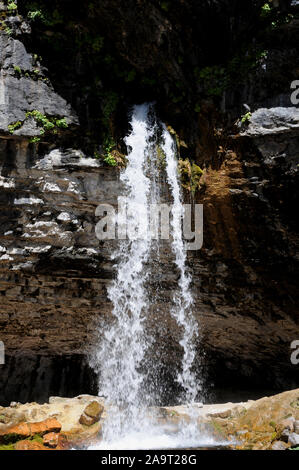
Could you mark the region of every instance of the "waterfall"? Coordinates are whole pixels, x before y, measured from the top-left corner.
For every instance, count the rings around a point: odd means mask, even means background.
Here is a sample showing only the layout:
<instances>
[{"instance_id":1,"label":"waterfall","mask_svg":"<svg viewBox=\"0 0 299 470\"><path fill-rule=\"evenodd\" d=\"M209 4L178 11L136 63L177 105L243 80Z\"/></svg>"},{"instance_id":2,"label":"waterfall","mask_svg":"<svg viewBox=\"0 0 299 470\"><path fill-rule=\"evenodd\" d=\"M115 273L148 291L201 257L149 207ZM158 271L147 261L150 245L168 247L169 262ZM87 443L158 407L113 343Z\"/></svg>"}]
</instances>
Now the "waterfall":
<instances>
[{"instance_id":1,"label":"waterfall","mask_svg":"<svg viewBox=\"0 0 299 470\"><path fill-rule=\"evenodd\" d=\"M128 149L127 166L119 175L125 189L121 199L126 208L127 228L130 233L129 239L121 240L112 256L115 261L116 277L108 288L108 296L113 306L113 324L102 334L101 343L96 355L96 360L101 370L101 393L106 396L109 403L109 410L103 431L103 440L107 445L116 440L126 439L140 428L140 421L147 435L155 434L147 417L146 407L148 398L144 385L146 375L142 367L147 352L152 342L152 337L145 327L150 305L147 286L151 273L149 268L153 251L157 254L159 250L159 242L151 237L150 213L152 204L160 204L161 185L158 168L161 149L165 159L164 177L171 196L171 236L169 241L174 258L175 265L179 275L178 286L173 298L173 306L170 313L177 323L182 335L180 342L183 352L181 368L178 373L177 380L184 392L184 400L193 403L199 390L192 368L195 357L193 341L197 329L197 325L192 314L192 297L190 287L191 278L186 271L186 256L182 233L183 204L178 175L176 154L173 139L164 126L156 124L151 104L134 106L131 122L131 132L125 140ZM117 220L118 226L123 226L125 222L119 215Z\"/></svg>"},{"instance_id":2,"label":"waterfall","mask_svg":"<svg viewBox=\"0 0 299 470\"><path fill-rule=\"evenodd\" d=\"M174 296L174 306L171 312L178 324L183 329L183 336L180 342L184 352L182 363L182 370L179 374L177 380L185 392L185 402L190 404L194 402L199 391L200 385L197 381L194 373L192 367L195 357L195 350L194 337L198 335L198 325L193 315L192 310L193 300L190 288L191 278L186 273L186 253L182 233L182 223L184 216L184 209L180 185L177 168L177 161L175 157L175 148L173 140L168 131L164 128L163 136L164 142L162 147L166 156L166 164L167 180L170 187L173 200L171 225L172 227L172 249L175 255L175 262L179 271L180 275L178 283L178 289Z\"/></svg>"},{"instance_id":3,"label":"waterfall","mask_svg":"<svg viewBox=\"0 0 299 470\"><path fill-rule=\"evenodd\" d=\"M148 302L145 285L148 274L145 267L149 257L151 244L149 233L149 223L148 212L149 202L153 193L151 181L146 172L148 165L148 150L153 131L148 126L148 106L135 106L131 122L132 131L125 141L128 148L128 163L125 170L121 173L120 178L126 189L126 193L121 200L127 209L127 227L132 233L138 219L142 233L132 239L121 241L113 257L117 262L117 277L108 289L108 296L113 305L113 315L115 320L111 328L105 332L97 356L97 360L101 367L101 391L109 400L114 408L104 431L104 437L110 441L119 431L123 433L132 426L145 402L145 398L141 393L141 388L144 377L140 369L149 340L144 329L144 322L148 306ZM125 222L119 219L117 224L121 225Z\"/></svg>"}]
</instances>

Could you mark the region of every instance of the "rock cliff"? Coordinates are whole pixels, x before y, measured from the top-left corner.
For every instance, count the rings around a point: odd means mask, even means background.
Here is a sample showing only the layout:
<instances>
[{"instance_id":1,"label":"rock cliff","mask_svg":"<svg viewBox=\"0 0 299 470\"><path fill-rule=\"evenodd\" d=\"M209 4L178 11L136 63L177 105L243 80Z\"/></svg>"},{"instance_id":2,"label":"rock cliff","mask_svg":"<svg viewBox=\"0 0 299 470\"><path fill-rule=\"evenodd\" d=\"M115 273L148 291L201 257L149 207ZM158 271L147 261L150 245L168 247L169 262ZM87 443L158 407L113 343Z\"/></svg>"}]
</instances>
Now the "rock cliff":
<instances>
[{"instance_id":1,"label":"rock cliff","mask_svg":"<svg viewBox=\"0 0 299 470\"><path fill-rule=\"evenodd\" d=\"M0 339L6 347L6 364L1 366L0 399L2 405L11 401L46 400L50 394L71 395L97 392L97 386L87 358L95 343L95 325L109 317L111 307L105 290L115 271L110 258L111 243L99 242L95 236L95 210L99 202L115 204L121 191L118 166L109 166L106 158L113 148L119 153L124 150L120 139L126 131L128 107L137 100L155 99L162 118L176 130L182 154L204 169L195 196L186 191L186 202L193 198L204 205L204 244L202 250L189 253L189 267L192 272L196 315L201 322L203 334L202 348L198 349L207 383L217 389L282 389L298 386L298 367L290 363L290 343L299 338L298 315L298 160L299 112L290 101L290 82L298 77L298 23L296 7L285 1L270 13L278 24L271 30L261 10L264 2L229 2L157 1L124 3L119 1L85 2L72 6L65 0L43 10L40 1L34 10L25 0L17 9L8 9L8 2L0 2L1 23L0 40L0 295ZM160 324L155 337L165 339L162 367L158 372L168 387L167 401L174 395L172 374L180 354L176 331L163 315L176 275L167 249L156 278L152 283L153 293L158 280L161 289L153 309L153 324ZM265 50L251 50L257 40Z\"/></svg>"}]
</instances>

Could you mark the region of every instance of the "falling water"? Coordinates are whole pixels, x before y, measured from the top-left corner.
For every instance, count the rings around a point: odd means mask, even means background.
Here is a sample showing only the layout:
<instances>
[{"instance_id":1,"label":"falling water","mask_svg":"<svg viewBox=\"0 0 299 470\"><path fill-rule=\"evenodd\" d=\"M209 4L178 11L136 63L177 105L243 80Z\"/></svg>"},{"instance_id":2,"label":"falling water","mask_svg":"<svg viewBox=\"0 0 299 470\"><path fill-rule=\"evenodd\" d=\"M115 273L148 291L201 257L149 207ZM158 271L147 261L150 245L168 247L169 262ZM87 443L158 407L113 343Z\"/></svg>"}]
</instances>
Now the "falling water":
<instances>
[{"instance_id":1,"label":"falling water","mask_svg":"<svg viewBox=\"0 0 299 470\"><path fill-rule=\"evenodd\" d=\"M184 396L185 402L190 404L194 402L200 387L192 368L195 357L195 349L194 338L198 333L198 326L193 315L192 310L193 299L190 288L191 278L186 272L186 253L182 233L182 223L184 216L184 209L177 167L177 161L175 157L175 148L173 140L168 131L164 128L163 136L164 140L163 149L166 156L166 166L167 178L173 199L171 224L172 228L172 247L175 257L175 262L179 271L180 277L178 283L178 289L174 296L174 306L171 312L178 324L183 329L183 336L180 342L184 352L182 363L182 371L179 372L177 380L184 390Z\"/></svg>"},{"instance_id":2,"label":"falling water","mask_svg":"<svg viewBox=\"0 0 299 470\"><path fill-rule=\"evenodd\" d=\"M148 274L145 267L149 257L151 243L149 235L148 218L147 210L152 191L150 178L146 174L146 169L148 165L148 149L152 135L148 125L148 106L135 106L131 122L132 132L125 140L129 151L127 168L121 173L120 178L126 189L123 201L127 208L127 227L133 233L137 220L142 231L138 236L121 242L113 257L117 262L117 277L108 289L108 295L113 305L113 314L115 320L112 326L105 334L97 355L97 360L101 367L101 392L107 397L112 406L104 431L104 438L108 441L112 439L117 435L126 433L134 424L145 402L141 392L141 388L144 378L140 370L149 340L146 334L144 326L148 304L145 285ZM125 224L123 220L118 219L119 226Z\"/></svg>"},{"instance_id":3,"label":"falling water","mask_svg":"<svg viewBox=\"0 0 299 470\"><path fill-rule=\"evenodd\" d=\"M193 403L198 392L198 384L192 371L195 354L193 340L197 330L197 325L192 315L192 297L190 289L191 278L186 271L186 255L182 234L182 219L184 214L177 169L177 162L175 148L172 138L165 127L159 127L153 118L152 107L148 105L134 106L131 122L132 131L125 140L128 150L128 164L119 177L126 187L122 200L127 208L127 226L130 232L130 238L120 242L112 258L116 260L117 276L108 289L108 295L113 305L113 324L106 330L97 354L97 362L101 368L101 392L109 401L109 412L104 426L102 448L140 448L143 439L145 446L156 448L164 442L166 446L181 447L182 433L171 439L154 426L148 418L146 407L148 400L144 385L145 377L142 367L146 354L152 342L152 337L146 330L146 321L150 304L147 293L148 278L151 274L148 268L150 264L153 248L157 251L157 241L150 238L150 205L160 203L160 179L157 170L158 162L157 147L160 143L165 156L166 178L172 199L171 236L170 242L179 276L177 291L174 295L171 314L177 323L182 335L180 343L183 350L182 364L176 380L184 391L184 400ZM124 220L118 218L119 227L124 224ZM142 422L142 436L140 432L140 422ZM192 429L194 439L198 438Z\"/></svg>"}]
</instances>

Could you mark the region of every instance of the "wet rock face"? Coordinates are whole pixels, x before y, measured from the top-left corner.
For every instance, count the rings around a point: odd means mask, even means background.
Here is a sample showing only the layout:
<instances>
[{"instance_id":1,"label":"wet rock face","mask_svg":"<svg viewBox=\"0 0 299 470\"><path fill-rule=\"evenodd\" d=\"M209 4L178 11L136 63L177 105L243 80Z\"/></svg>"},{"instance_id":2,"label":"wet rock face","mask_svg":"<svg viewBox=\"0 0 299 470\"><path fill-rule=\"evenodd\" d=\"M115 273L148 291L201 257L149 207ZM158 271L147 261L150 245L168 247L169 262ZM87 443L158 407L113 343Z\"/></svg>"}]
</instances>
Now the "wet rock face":
<instances>
[{"instance_id":1,"label":"wet rock face","mask_svg":"<svg viewBox=\"0 0 299 470\"><path fill-rule=\"evenodd\" d=\"M237 137L229 145L231 150L227 151L222 164L208 168L204 177L205 185L199 198L204 205L205 218L204 233L204 246L199 256L191 254L191 262L197 274L193 281L198 288L199 296L204 305L198 305L198 310L204 312L202 321L206 332L206 347L210 356L210 365L216 383L223 387L228 379L234 384L253 385L267 384L283 389L287 383L296 387L296 366L290 362L290 343L299 336L297 302L298 262L295 255L298 245L298 222L294 216L298 202L298 161L297 150L298 144L297 109L291 108L259 109L252 115L252 119L241 137ZM227 345L226 354L221 351L223 342ZM223 376L220 363L226 371Z\"/></svg>"},{"instance_id":2,"label":"wet rock face","mask_svg":"<svg viewBox=\"0 0 299 470\"><path fill-rule=\"evenodd\" d=\"M63 151L55 149L39 157L27 141L3 140L1 190L1 241L0 274L1 309L1 339L7 347L7 363L2 367L1 402L38 400L45 401L50 394L72 395L83 392L97 392L97 383L85 355L96 345L95 327L111 314L111 305L107 298L107 285L114 275L110 258L111 244L99 242L94 231L97 220L95 210L100 201L115 205L121 190L116 169L101 167L96 160L84 157L83 153L70 149ZM286 186L280 189L283 204L288 205L294 196L285 189L296 183L297 173L290 151L285 158L285 166L277 165L274 154L268 151L281 136L277 135L266 142L264 135L257 142L265 151L264 155L244 135L246 151L241 162L236 153L229 153L219 170L208 169L205 173L205 187L199 198L205 210L204 245L201 252L189 252L189 263L193 276L194 310L203 330L204 367L207 382L213 380L216 387L224 387L229 381L233 388L282 388L295 385L296 369L290 362L290 344L298 335L295 298L297 294L293 252L296 240L288 235L294 230L277 202L282 167ZM152 379L167 384L164 403L175 403L175 370L180 359L179 332L167 315L167 305L176 282L176 274L167 248L151 282L154 303L149 328L157 333L157 346L150 359L161 363L161 368L154 370ZM199 344L198 367L201 360L201 349ZM287 136L289 146L295 136ZM251 177L252 167L259 177ZM162 340L165 345L163 352L159 346ZM146 366L153 367L150 360Z\"/></svg>"}]
</instances>

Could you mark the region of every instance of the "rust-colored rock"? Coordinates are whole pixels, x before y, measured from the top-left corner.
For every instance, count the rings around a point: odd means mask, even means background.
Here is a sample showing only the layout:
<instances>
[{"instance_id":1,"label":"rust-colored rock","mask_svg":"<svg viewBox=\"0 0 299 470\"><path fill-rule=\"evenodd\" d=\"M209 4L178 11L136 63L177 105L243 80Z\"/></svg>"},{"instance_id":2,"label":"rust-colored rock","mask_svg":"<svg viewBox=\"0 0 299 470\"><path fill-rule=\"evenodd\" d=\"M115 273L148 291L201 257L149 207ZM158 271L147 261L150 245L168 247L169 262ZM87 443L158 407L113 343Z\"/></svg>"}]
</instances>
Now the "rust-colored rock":
<instances>
[{"instance_id":1,"label":"rust-colored rock","mask_svg":"<svg viewBox=\"0 0 299 470\"><path fill-rule=\"evenodd\" d=\"M59 442L59 434L57 433L52 432L45 434L43 437L43 444L48 447L52 448L56 448Z\"/></svg>"},{"instance_id":2,"label":"rust-colored rock","mask_svg":"<svg viewBox=\"0 0 299 470\"><path fill-rule=\"evenodd\" d=\"M34 423L21 423L15 426L8 427L7 429L0 432L0 442L15 442L21 439L25 439L31 436L38 434L42 436L47 433L54 432L60 432L61 428L61 424L57 420L56 418L50 418L43 421Z\"/></svg>"},{"instance_id":3,"label":"rust-colored rock","mask_svg":"<svg viewBox=\"0 0 299 470\"><path fill-rule=\"evenodd\" d=\"M20 423L20 424L13 426L7 428L6 430L2 430L0 433L0 442L3 443L10 442L14 442L21 439L25 439L31 436L31 431L28 423Z\"/></svg>"},{"instance_id":4,"label":"rust-colored rock","mask_svg":"<svg viewBox=\"0 0 299 470\"><path fill-rule=\"evenodd\" d=\"M32 423L29 424L31 431L31 435L37 434L42 435L53 432L54 433L59 433L61 429L61 425L56 418L49 418L45 420L40 422Z\"/></svg>"},{"instance_id":5,"label":"rust-colored rock","mask_svg":"<svg viewBox=\"0 0 299 470\"><path fill-rule=\"evenodd\" d=\"M45 446L42 444L36 441L24 440L20 440L22 441L18 441L15 445L15 450L47 450Z\"/></svg>"}]
</instances>

